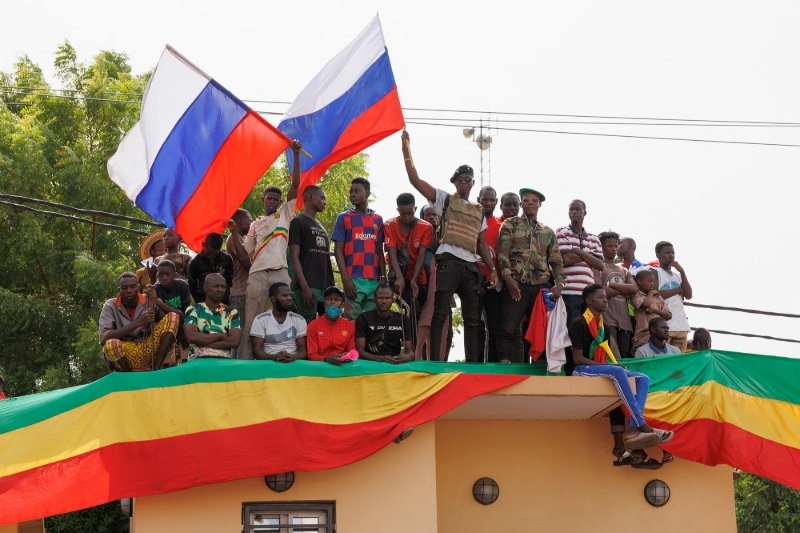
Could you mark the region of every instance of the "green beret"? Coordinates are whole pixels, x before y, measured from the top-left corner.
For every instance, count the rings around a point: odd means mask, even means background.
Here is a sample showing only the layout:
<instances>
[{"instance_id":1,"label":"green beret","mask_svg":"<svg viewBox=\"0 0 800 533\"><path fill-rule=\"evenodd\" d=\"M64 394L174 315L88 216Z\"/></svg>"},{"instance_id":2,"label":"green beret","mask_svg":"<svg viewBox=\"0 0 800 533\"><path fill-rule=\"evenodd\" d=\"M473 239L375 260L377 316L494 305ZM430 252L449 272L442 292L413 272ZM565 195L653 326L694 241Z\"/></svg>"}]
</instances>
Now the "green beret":
<instances>
[{"instance_id":1,"label":"green beret","mask_svg":"<svg viewBox=\"0 0 800 533\"><path fill-rule=\"evenodd\" d=\"M530 188L523 188L519 190L520 199L522 199L525 194L528 194L532 193L536 195L542 203L543 202L545 201L545 196L540 192L534 189Z\"/></svg>"}]
</instances>

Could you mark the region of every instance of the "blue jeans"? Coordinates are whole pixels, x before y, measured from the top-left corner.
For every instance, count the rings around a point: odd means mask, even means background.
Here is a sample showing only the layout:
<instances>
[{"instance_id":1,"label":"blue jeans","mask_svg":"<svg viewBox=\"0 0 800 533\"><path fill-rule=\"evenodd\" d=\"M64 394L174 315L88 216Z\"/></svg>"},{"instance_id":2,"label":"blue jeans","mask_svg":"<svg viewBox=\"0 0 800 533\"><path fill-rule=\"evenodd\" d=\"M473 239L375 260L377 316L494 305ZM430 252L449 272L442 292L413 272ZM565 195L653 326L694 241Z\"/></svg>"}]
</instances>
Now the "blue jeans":
<instances>
[{"instance_id":1,"label":"blue jeans","mask_svg":"<svg viewBox=\"0 0 800 533\"><path fill-rule=\"evenodd\" d=\"M649 387L649 378L645 375L637 372L629 371L618 365L580 365L575 367L572 376L591 376L604 377L611 380L618 392L621 399L629 411L631 416L630 425L636 427L646 425L643 414ZM634 377L636 386L636 393L634 394L628 380L629 377Z\"/></svg>"}]
</instances>

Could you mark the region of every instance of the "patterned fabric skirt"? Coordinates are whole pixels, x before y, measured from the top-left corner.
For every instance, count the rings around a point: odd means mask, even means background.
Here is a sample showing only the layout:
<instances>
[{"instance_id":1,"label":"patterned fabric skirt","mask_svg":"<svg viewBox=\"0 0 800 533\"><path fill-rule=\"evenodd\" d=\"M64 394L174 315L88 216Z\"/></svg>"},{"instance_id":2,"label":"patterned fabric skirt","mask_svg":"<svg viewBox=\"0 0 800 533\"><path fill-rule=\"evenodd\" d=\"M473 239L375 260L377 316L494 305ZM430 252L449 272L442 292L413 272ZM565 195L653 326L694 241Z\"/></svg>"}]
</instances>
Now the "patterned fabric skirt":
<instances>
[{"instance_id":1,"label":"patterned fabric skirt","mask_svg":"<svg viewBox=\"0 0 800 533\"><path fill-rule=\"evenodd\" d=\"M152 369L153 360L159 348L161 338L163 334L169 332L176 336L180 325L180 317L175 313L168 313L155 325L154 334L147 337L141 342L130 342L117 339L110 339L103 346L102 351L104 356L117 371L122 369L118 363L119 360L124 359L132 371L146 371ZM175 349L169 351L164 364L170 366L175 364Z\"/></svg>"}]
</instances>

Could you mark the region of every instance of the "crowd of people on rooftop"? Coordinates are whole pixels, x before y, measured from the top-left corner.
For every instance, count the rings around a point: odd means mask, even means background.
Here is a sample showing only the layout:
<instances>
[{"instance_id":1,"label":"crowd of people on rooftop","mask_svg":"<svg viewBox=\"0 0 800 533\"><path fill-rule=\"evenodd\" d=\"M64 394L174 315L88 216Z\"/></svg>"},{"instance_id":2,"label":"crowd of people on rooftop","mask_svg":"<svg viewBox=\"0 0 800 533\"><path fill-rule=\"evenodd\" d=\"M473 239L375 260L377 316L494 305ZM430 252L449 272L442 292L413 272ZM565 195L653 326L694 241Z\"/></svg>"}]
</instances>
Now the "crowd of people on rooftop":
<instances>
[{"instance_id":1,"label":"crowd of people on rooftop","mask_svg":"<svg viewBox=\"0 0 800 533\"><path fill-rule=\"evenodd\" d=\"M672 439L672 432L649 428L642 415L648 384L647 376L627 370L618 360L711 349L709 332L700 328L688 344L690 329L683 302L692 297L692 287L671 243L662 240L655 247L657 261L646 265L635 258L636 241L609 231L594 235L584 228L587 205L577 198L568 205L569 224L552 230L537 217L546 196L530 186L499 196L491 186L481 188L474 202L470 200L475 181L472 167L461 165L450 178L454 192L436 188L419 176L411 154L409 133L402 132L402 155L410 184L428 201L418 213L414 195L406 192L397 197L397 216L385 220L369 207L370 181L360 176L352 179L349 195L352 208L338 215L331 237L316 216L326 209L326 192L314 184L303 189L303 210L296 214L302 144L293 141L293 173L285 202L280 187L270 186L263 191L264 215L254 219L242 208L230 219L226 246L220 233L207 234L202 251L193 257L182 251L180 237L171 228L153 233L139 247L143 268L119 275L119 294L105 303L98 325L102 352L111 371L159 370L193 358L218 357L286 363L302 359L340 365L358 359L398 364L416 360L447 361L452 338L454 298L457 294L463 321L465 361L471 363L537 363L549 359L562 362L566 375L599 376L613 380L630 417L629 428L621 408L610 413L616 463L657 467L671 459L667 453L659 463L640 450ZM335 285L330 242L342 284ZM635 394L627 380L635 378Z\"/></svg>"}]
</instances>

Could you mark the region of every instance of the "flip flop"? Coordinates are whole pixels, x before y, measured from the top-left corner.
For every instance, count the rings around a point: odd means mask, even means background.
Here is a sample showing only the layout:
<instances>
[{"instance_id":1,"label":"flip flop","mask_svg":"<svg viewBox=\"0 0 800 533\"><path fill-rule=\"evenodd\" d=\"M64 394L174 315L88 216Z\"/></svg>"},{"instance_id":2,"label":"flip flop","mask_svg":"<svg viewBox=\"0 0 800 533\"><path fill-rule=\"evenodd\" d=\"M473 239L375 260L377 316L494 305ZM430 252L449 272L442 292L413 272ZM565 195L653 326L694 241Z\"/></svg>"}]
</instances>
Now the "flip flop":
<instances>
[{"instance_id":1,"label":"flip flop","mask_svg":"<svg viewBox=\"0 0 800 533\"><path fill-rule=\"evenodd\" d=\"M670 463L674 461L674 459L673 455L668 452L664 452L663 455L661 463L662 464Z\"/></svg>"},{"instance_id":2,"label":"flip flop","mask_svg":"<svg viewBox=\"0 0 800 533\"><path fill-rule=\"evenodd\" d=\"M663 464L652 458L648 456L645 460L637 464L631 464L632 468L640 469L655 470L662 468Z\"/></svg>"},{"instance_id":3,"label":"flip flop","mask_svg":"<svg viewBox=\"0 0 800 533\"><path fill-rule=\"evenodd\" d=\"M613 466L625 466L629 465L632 466L637 464L641 462L642 460L640 456L634 455L629 451L625 451L618 459L613 462Z\"/></svg>"},{"instance_id":4,"label":"flip flop","mask_svg":"<svg viewBox=\"0 0 800 533\"><path fill-rule=\"evenodd\" d=\"M647 433L641 432L635 437L629 438L624 440L624 445L627 450L634 450L647 448L657 446L661 441L661 437L656 433Z\"/></svg>"},{"instance_id":5,"label":"flip flop","mask_svg":"<svg viewBox=\"0 0 800 533\"><path fill-rule=\"evenodd\" d=\"M665 444L671 441L675 434L673 431L657 429L654 429L655 433L659 435L661 440L660 439L660 444Z\"/></svg>"}]
</instances>

